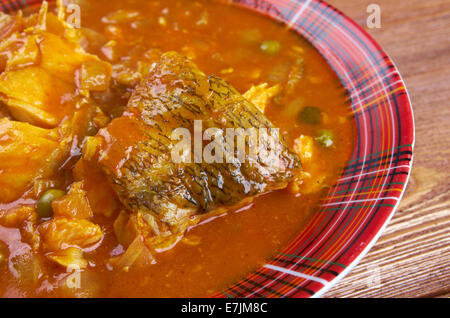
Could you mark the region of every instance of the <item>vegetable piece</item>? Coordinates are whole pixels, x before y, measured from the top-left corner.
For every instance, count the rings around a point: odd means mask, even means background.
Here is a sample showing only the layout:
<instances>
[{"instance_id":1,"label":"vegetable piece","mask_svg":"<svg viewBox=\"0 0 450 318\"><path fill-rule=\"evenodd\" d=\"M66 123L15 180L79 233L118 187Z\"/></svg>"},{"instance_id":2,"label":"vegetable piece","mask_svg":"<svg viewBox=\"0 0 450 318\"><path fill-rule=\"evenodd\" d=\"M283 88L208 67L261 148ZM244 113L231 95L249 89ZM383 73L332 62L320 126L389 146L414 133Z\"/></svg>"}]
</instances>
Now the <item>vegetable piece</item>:
<instances>
[{"instance_id":1,"label":"vegetable piece","mask_svg":"<svg viewBox=\"0 0 450 318\"><path fill-rule=\"evenodd\" d=\"M288 186L288 191L293 194L304 193L308 193L308 187L308 183L310 183L311 178L311 174L307 172L304 171L300 171L294 178ZM305 192L304 189L305 188L307 189Z\"/></svg>"},{"instance_id":2,"label":"vegetable piece","mask_svg":"<svg viewBox=\"0 0 450 318\"><path fill-rule=\"evenodd\" d=\"M22 69L4 72L0 76L0 92L2 95L0 99L8 106L11 113L15 119L43 127L56 127L66 115L72 112L75 107L73 102L62 99L61 97L73 94L75 90L75 86L63 81L57 77L52 76L46 71L40 67L33 66Z\"/></svg>"},{"instance_id":3,"label":"vegetable piece","mask_svg":"<svg viewBox=\"0 0 450 318\"><path fill-rule=\"evenodd\" d=\"M24 67L24 66L36 64L39 56L39 49L36 43L38 37L34 36L27 37L23 46L14 54L8 59L7 64L7 70L15 68Z\"/></svg>"},{"instance_id":4,"label":"vegetable piece","mask_svg":"<svg viewBox=\"0 0 450 318\"><path fill-rule=\"evenodd\" d=\"M54 200L52 204L53 211L55 216L59 216L72 218L87 219L91 218L93 214L88 200L86 191L83 190L83 182L76 182L71 185L68 194Z\"/></svg>"},{"instance_id":5,"label":"vegetable piece","mask_svg":"<svg viewBox=\"0 0 450 318\"><path fill-rule=\"evenodd\" d=\"M281 93L282 89L281 85L278 84L269 88L267 83L263 83L257 86L253 86L246 92L243 95L245 98L259 108L260 111L264 113L264 111L269 102L271 98Z\"/></svg>"},{"instance_id":6,"label":"vegetable piece","mask_svg":"<svg viewBox=\"0 0 450 318\"><path fill-rule=\"evenodd\" d=\"M131 244L138 234L139 232L136 215L131 215L124 211L121 212L115 221L113 227L116 238L121 245L127 247Z\"/></svg>"},{"instance_id":7,"label":"vegetable piece","mask_svg":"<svg viewBox=\"0 0 450 318\"><path fill-rule=\"evenodd\" d=\"M319 131L316 138L315 139L320 145L326 148L332 147L334 144L334 135L332 131L327 129L324 129Z\"/></svg>"},{"instance_id":8,"label":"vegetable piece","mask_svg":"<svg viewBox=\"0 0 450 318\"><path fill-rule=\"evenodd\" d=\"M0 12L0 39L4 39L9 36L13 33L19 28L22 16L20 15L13 16Z\"/></svg>"},{"instance_id":9,"label":"vegetable piece","mask_svg":"<svg viewBox=\"0 0 450 318\"><path fill-rule=\"evenodd\" d=\"M102 239L103 233L99 225L93 223L87 220L81 219L72 219L57 217L43 224L40 230L41 232L45 250L50 251L56 251L64 249L70 246L76 246L82 248L88 247L98 242Z\"/></svg>"},{"instance_id":10,"label":"vegetable piece","mask_svg":"<svg viewBox=\"0 0 450 318\"><path fill-rule=\"evenodd\" d=\"M299 119L301 123L315 125L319 125L321 122L321 111L318 107L312 106L307 106L302 109L302 110L299 115Z\"/></svg>"},{"instance_id":11,"label":"vegetable piece","mask_svg":"<svg viewBox=\"0 0 450 318\"><path fill-rule=\"evenodd\" d=\"M294 178L288 188L289 192L296 194L300 193L305 194L316 193L328 186L327 179L326 167L324 167L320 152L314 138L309 136L302 135L294 140L293 150L300 156L303 166L303 170L297 172Z\"/></svg>"},{"instance_id":12,"label":"vegetable piece","mask_svg":"<svg viewBox=\"0 0 450 318\"><path fill-rule=\"evenodd\" d=\"M3 39L0 48L0 69L7 68L0 76L0 100L8 106L13 118L43 127L54 127L61 123L62 119L72 115L77 104L73 95L87 95L76 91L75 82L75 73L86 61L95 61L100 62L97 56L86 53L79 43L84 37L82 32L73 28L64 21L64 12L59 11L58 16L47 12L47 5L45 1L39 13L28 17L21 24L21 30ZM102 81L100 87L96 84L95 89L100 90L105 86Z\"/></svg>"},{"instance_id":13,"label":"vegetable piece","mask_svg":"<svg viewBox=\"0 0 450 318\"><path fill-rule=\"evenodd\" d=\"M81 68L81 74L80 83L81 89L92 91L104 91L108 89L110 82L112 70L110 64L100 61L94 60L84 62Z\"/></svg>"},{"instance_id":14,"label":"vegetable piece","mask_svg":"<svg viewBox=\"0 0 450 318\"><path fill-rule=\"evenodd\" d=\"M27 245L31 247L32 250L36 252L39 250L40 244L40 236L37 230L37 222L36 222L37 216L35 218L31 220L29 219L22 224L20 228L20 233L22 237L22 241L26 243ZM38 213L34 212L36 216L37 214Z\"/></svg>"},{"instance_id":15,"label":"vegetable piece","mask_svg":"<svg viewBox=\"0 0 450 318\"><path fill-rule=\"evenodd\" d=\"M89 263L84 259L83 255L83 251L79 248L75 247L68 247L70 248L49 253L45 256L51 260L62 266L69 268L75 269L79 269L86 268Z\"/></svg>"},{"instance_id":16,"label":"vegetable piece","mask_svg":"<svg viewBox=\"0 0 450 318\"><path fill-rule=\"evenodd\" d=\"M14 255L10 255L10 264L12 265L10 269L16 277L23 285L28 286L36 284L43 273L40 262L39 255L34 254L30 248L26 248L26 244L23 248L18 250Z\"/></svg>"},{"instance_id":17,"label":"vegetable piece","mask_svg":"<svg viewBox=\"0 0 450 318\"><path fill-rule=\"evenodd\" d=\"M119 202L118 202L110 184L107 179L98 167L90 165L83 160L79 160L73 169L73 173L75 180L83 180L83 188L86 192L89 203L90 206L94 215L101 215L105 217L112 217L119 208ZM98 191L99 187L103 191Z\"/></svg>"},{"instance_id":18,"label":"vegetable piece","mask_svg":"<svg viewBox=\"0 0 450 318\"><path fill-rule=\"evenodd\" d=\"M57 159L60 154L58 150L61 146L58 142L59 135L57 131L44 129L40 128L24 123L13 121L3 118L0 122L0 202L7 203L17 199L27 190L31 187L33 182L36 178L44 175L53 169L50 162Z\"/></svg>"},{"instance_id":19,"label":"vegetable piece","mask_svg":"<svg viewBox=\"0 0 450 318\"><path fill-rule=\"evenodd\" d=\"M64 196L65 194L66 193L62 190L58 189L49 189L40 197L37 203L37 211L41 219L42 218L48 218L52 216L53 215L52 202Z\"/></svg>"},{"instance_id":20,"label":"vegetable piece","mask_svg":"<svg viewBox=\"0 0 450 318\"><path fill-rule=\"evenodd\" d=\"M143 76L143 75L136 70L132 66L125 62L126 63L122 63L114 64L113 67L113 72L112 76L118 83L126 86L130 86L134 87L135 86L142 80Z\"/></svg>"},{"instance_id":21,"label":"vegetable piece","mask_svg":"<svg viewBox=\"0 0 450 318\"><path fill-rule=\"evenodd\" d=\"M37 220L37 216L35 208L30 206L18 206L8 210L0 211L0 225L6 227L15 228L19 227L27 221L31 224Z\"/></svg>"},{"instance_id":22,"label":"vegetable piece","mask_svg":"<svg viewBox=\"0 0 450 318\"><path fill-rule=\"evenodd\" d=\"M92 159L97 153L103 143L103 139L101 137L95 136L90 136L86 138L85 144L83 148L83 159L87 160L88 161Z\"/></svg>"},{"instance_id":23,"label":"vegetable piece","mask_svg":"<svg viewBox=\"0 0 450 318\"><path fill-rule=\"evenodd\" d=\"M313 156L314 151L312 150L314 149L313 145L314 141L312 137L303 135L300 135L299 137L294 140L294 144L293 148L294 152L298 154L300 158L302 163L304 163L310 161Z\"/></svg>"},{"instance_id":24,"label":"vegetable piece","mask_svg":"<svg viewBox=\"0 0 450 318\"><path fill-rule=\"evenodd\" d=\"M128 272L131 266L140 266L147 265L155 263L155 260L151 253L149 249L146 245L142 236L137 236L130 245L125 252L125 253L117 257L111 259L111 263L114 267L124 270L122 271Z\"/></svg>"},{"instance_id":25,"label":"vegetable piece","mask_svg":"<svg viewBox=\"0 0 450 318\"><path fill-rule=\"evenodd\" d=\"M279 52L281 48L281 44L278 41L274 40L266 40L261 43L260 48L263 52L271 55L275 54Z\"/></svg>"},{"instance_id":26,"label":"vegetable piece","mask_svg":"<svg viewBox=\"0 0 450 318\"><path fill-rule=\"evenodd\" d=\"M74 80L74 72L85 62L89 60L96 59L96 57L88 54L78 45L51 33L47 32L42 35L42 39L39 45L41 55L40 66L52 75L65 81L71 84Z\"/></svg>"}]
</instances>

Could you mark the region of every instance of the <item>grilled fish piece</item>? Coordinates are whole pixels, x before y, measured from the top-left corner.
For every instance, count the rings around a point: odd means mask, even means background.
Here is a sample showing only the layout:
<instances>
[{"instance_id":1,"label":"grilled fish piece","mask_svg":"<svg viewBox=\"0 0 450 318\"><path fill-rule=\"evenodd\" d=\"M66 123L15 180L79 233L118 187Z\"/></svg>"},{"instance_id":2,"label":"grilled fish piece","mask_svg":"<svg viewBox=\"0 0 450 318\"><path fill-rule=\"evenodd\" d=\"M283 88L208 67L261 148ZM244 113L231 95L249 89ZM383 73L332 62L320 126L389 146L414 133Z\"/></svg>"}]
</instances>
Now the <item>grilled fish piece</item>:
<instances>
[{"instance_id":1,"label":"grilled fish piece","mask_svg":"<svg viewBox=\"0 0 450 318\"><path fill-rule=\"evenodd\" d=\"M236 149L226 148L225 152L231 160L221 163L191 162L174 162L171 153L179 141L172 138L173 129L184 127L194 136L195 120L202 120L203 130L213 127L221 129L232 128L257 128L274 129L273 124L253 105L224 80L214 76L206 76L188 59L174 52L167 52L161 56L160 61L154 65L148 76L135 90L123 115L115 119L95 137L87 141L85 149L85 159L97 162L112 184L122 204L133 213L138 213L139 218L138 227L145 223L152 229L148 234L159 242L165 237L182 234L189 225L197 223L202 217L234 208L250 201L253 197L268 191L285 188L294 175L294 171L300 168L299 157L290 151L281 137L274 144L262 143L264 150L278 149L276 158L267 159L264 154L257 153L255 157L246 152L244 160L237 160L238 154ZM250 139L245 139L245 149L249 150L251 145Z\"/></svg>"}]
</instances>

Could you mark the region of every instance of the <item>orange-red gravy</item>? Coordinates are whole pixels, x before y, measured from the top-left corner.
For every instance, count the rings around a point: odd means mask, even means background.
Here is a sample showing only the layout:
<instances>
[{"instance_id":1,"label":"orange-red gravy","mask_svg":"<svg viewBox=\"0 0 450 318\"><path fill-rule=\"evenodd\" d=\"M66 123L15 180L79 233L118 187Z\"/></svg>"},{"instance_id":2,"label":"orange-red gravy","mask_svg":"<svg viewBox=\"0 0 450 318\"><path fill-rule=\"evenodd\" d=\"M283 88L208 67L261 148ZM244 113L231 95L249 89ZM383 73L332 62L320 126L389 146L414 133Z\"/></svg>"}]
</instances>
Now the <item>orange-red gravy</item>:
<instances>
[{"instance_id":1,"label":"orange-red gravy","mask_svg":"<svg viewBox=\"0 0 450 318\"><path fill-rule=\"evenodd\" d=\"M332 129L335 135L335 148L321 150L316 162L332 184L337 178L349 157L353 146L353 127L348 115L345 91L326 62L310 44L283 26L260 15L240 8L211 1L170 0L158 1L136 1L98 0L94 1L78 1L81 6L82 27L91 28L111 39L147 49L157 47L164 51L174 50L190 54L200 69L207 74L216 74L226 79L239 91L243 93L253 85L266 82L272 85L277 84L275 67L282 69L284 64L292 59L289 48L294 46L302 48L305 68L304 78L296 89L296 93L279 103L272 102L266 111L266 115L281 130L291 147L294 139L302 134L312 136L321 128ZM206 296L225 288L260 266L270 257L276 254L299 233L319 203L322 193L295 195L285 190L266 194L258 198L246 209L216 218L190 229L185 237L200 241L199 245L178 244L172 250L156 255L157 263L142 270L116 271L107 266L107 260L112 256L120 254L123 250L116 240L112 228L114 218L96 217L94 221L102 226L106 235L98 248L85 254L91 266L82 273L81 289L75 291L59 287L69 273L50 262L45 262L44 274L35 285L16 279L11 266L0 268L0 295L4 297L25 296L61 297L82 296L111 297L188 297ZM144 18L140 24L124 23L112 28L101 22L101 17L122 8L139 11ZM318 106L327 116L327 121L318 127L302 124L298 121L298 114L302 106ZM19 230L0 227L0 240L9 246L10 256L30 247L20 241ZM281 45L280 53L273 55L264 54L259 47L261 40L278 40ZM261 38L253 43L242 35L242 30L257 30ZM206 26L198 22L206 15L208 22ZM105 58L99 50L92 48L91 52Z\"/></svg>"}]
</instances>

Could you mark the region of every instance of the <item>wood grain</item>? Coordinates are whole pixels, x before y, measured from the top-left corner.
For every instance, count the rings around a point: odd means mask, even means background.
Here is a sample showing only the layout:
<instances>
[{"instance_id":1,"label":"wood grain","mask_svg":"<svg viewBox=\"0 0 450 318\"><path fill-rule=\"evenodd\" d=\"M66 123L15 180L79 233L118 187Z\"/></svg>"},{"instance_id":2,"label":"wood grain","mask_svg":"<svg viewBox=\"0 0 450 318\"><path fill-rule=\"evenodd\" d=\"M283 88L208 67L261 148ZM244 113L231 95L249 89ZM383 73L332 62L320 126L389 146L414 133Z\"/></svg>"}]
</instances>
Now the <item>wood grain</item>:
<instances>
[{"instance_id":1,"label":"wood grain","mask_svg":"<svg viewBox=\"0 0 450 318\"><path fill-rule=\"evenodd\" d=\"M328 2L338 8L365 28L385 49L400 69L411 97L415 114L416 128L416 143L412 176L405 195L396 213L383 234L376 244L351 273L325 294L325 297L450 297L450 291L450 143L450 0L379 0L375 1L341 0L329 0ZM369 3L377 3L381 6L382 29L366 29L366 9Z\"/></svg>"}]
</instances>

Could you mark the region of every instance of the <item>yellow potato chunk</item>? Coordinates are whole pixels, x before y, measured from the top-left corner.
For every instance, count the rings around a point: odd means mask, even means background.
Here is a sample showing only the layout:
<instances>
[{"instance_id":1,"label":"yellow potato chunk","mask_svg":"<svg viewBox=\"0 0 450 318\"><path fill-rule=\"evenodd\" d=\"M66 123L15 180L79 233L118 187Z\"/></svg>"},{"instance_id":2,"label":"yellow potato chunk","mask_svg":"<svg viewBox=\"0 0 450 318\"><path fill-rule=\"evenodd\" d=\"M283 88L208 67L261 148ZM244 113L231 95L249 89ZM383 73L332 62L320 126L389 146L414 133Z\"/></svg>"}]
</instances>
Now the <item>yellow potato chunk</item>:
<instances>
[{"instance_id":1,"label":"yellow potato chunk","mask_svg":"<svg viewBox=\"0 0 450 318\"><path fill-rule=\"evenodd\" d=\"M47 12L47 6L45 1L38 14L24 18L22 26L18 31L3 38L0 44L0 100L7 105L11 114L14 119L27 122L41 127L52 128L61 123L62 119L72 115L80 99L89 98L89 91L103 91L109 89L109 82L112 72L110 64L102 61L96 56L86 52L79 43L83 37L81 31L73 28L63 20L64 12L61 8L57 16ZM3 20L7 25L11 23L0 16L0 24Z\"/></svg>"},{"instance_id":2,"label":"yellow potato chunk","mask_svg":"<svg viewBox=\"0 0 450 318\"><path fill-rule=\"evenodd\" d=\"M8 105L11 113L17 120L28 122L32 124L44 127L54 127L59 124L64 116L74 109L74 105L69 97L75 92L75 86L54 77L40 67L29 67L27 68L3 73L0 77L0 98L4 103Z\"/></svg>"},{"instance_id":3,"label":"yellow potato chunk","mask_svg":"<svg viewBox=\"0 0 450 318\"><path fill-rule=\"evenodd\" d=\"M25 123L18 122L3 118L0 123L0 202L5 203L18 199L24 192L32 186L32 181L36 178L49 162L52 153L58 148L59 144L58 140L59 136L56 131L39 128Z\"/></svg>"},{"instance_id":4,"label":"yellow potato chunk","mask_svg":"<svg viewBox=\"0 0 450 318\"><path fill-rule=\"evenodd\" d=\"M281 93L282 89L281 85L278 84L269 88L267 83L263 83L257 86L253 86L246 92L243 95L246 99L259 108L260 111L264 113L265 109L269 102L271 98Z\"/></svg>"},{"instance_id":5,"label":"yellow potato chunk","mask_svg":"<svg viewBox=\"0 0 450 318\"><path fill-rule=\"evenodd\" d=\"M74 73L85 61L93 59L93 56L86 54L80 46L51 33L46 32L42 34L42 39L40 43L41 59L40 66L52 75L71 83L74 81Z\"/></svg>"},{"instance_id":6,"label":"yellow potato chunk","mask_svg":"<svg viewBox=\"0 0 450 318\"><path fill-rule=\"evenodd\" d=\"M13 227L17 228L21 226L26 220L32 223L36 222L37 216L36 212L34 208L29 206L20 206L9 210L4 211L0 210L0 225L6 227Z\"/></svg>"},{"instance_id":7,"label":"yellow potato chunk","mask_svg":"<svg viewBox=\"0 0 450 318\"><path fill-rule=\"evenodd\" d=\"M84 219L73 219L57 217L46 223L41 230L42 237L45 249L49 251L55 251L62 250L69 247L73 247L86 248L100 241L103 235L103 233L100 226Z\"/></svg>"},{"instance_id":8,"label":"yellow potato chunk","mask_svg":"<svg viewBox=\"0 0 450 318\"><path fill-rule=\"evenodd\" d=\"M8 70L12 69L26 66L30 65L34 65L37 63L39 56L39 50L38 46L36 42L37 40L35 36L30 36L25 39L24 44L18 51L11 55L7 62L7 68Z\"/></svg>"},{"instance_id":9,"label":"yellow potato chunk","mask_svg":"<svg viewBox=\"0 0 450 318\"><path fill-rule=\"evenodd\" d=\"M51 12L48 12L46 16L46 31L50 33L54 34L60 37L64 37L68 29L64 23L62 22L65 22L58 19L57 15L56 15Z\"/></svg>"},{"instance_id":10,"label":"yellow potato chunk","mask_svg":"<svg viewBox=\"0 0 450 318\"><path fill-rule=\"evenodd\" d=\"M108 89L110 82L112 70L109 64L101 61L92 60L84 62L81 68L81 72L80 87L85 90L92 91L104 91Z\"/></svg>"}]
</instances>

